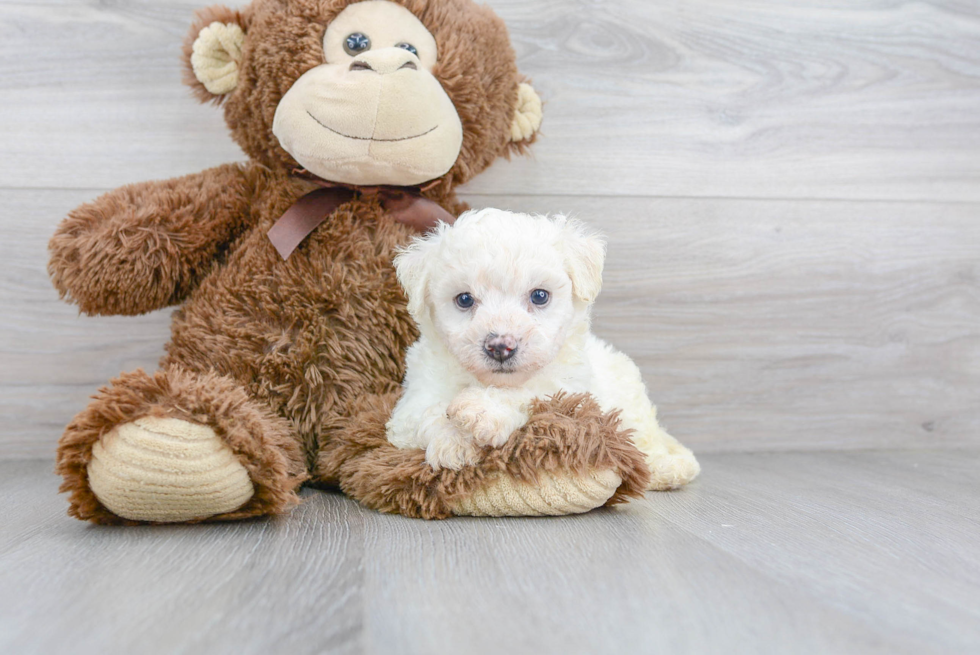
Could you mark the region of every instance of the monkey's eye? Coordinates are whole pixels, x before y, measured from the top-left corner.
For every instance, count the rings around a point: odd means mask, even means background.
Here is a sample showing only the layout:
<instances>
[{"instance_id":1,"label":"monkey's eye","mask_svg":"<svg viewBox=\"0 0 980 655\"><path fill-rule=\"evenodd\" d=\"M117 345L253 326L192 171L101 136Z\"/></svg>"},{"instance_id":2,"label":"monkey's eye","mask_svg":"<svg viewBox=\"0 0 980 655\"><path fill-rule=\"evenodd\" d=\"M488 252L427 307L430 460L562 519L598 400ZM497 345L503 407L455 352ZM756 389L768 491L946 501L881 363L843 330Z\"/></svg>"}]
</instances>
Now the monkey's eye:
<instances>
[{"instance_id":1,"label":"monkey's eye","mask_svg":"<svg viewBox=\"0 0 980 655\"><path fill-rule=\"evenodd\" d=\"M403 43L398 43L395 47L401 48L406 50L417 56L418 56L417 49L412 45L408 43L402 42Z\"/></svg>"},{"instance_id":2,"label":"monkey's eye","mask_svg":"<svg viewBox=\"0 0 980 655\"><path fill-rule=\"evenodd\" d=\"M550 293L543 289L534 289L530 295L530 300L532 304L540 306L546 305L550 299Z\"/></svg>"},{"instance_id":3,"label":"monkey's eye","mask_svg":"<svg viewBox=\"0 0 980 655\"><path fill-rule=\"evenodd\" d=\"M468 309L472 307L475 303L475 299L470 293L464 292L456 296L454 300L458 308L463 309Z\"/></svg>"},{"instance_id":4,"label":"monkey's eye","mask_svg":"<svg viewBox=\"0 0 980 655\"><path fill-rule=\"evenodd\" d=\"M344 45L345 50L350 56L355 56L370 49L371 45L370 40L365 34L358 32L350 34L345 40Z\"/></svg>"}]
</instances>

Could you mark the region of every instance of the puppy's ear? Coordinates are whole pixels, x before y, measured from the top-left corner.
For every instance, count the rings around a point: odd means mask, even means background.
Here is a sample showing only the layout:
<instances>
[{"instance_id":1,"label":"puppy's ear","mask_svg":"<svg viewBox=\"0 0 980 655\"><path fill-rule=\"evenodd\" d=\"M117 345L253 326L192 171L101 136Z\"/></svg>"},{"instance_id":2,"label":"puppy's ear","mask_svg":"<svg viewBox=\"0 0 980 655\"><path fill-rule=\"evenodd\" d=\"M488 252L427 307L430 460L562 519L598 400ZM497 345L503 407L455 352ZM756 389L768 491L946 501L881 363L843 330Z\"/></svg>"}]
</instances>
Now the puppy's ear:
<instances>
[{"instance_id":1,"label":"puppy's ear","mask_svg":"<svg viewBox=\"0 0 980 655\"><path fill-rule=\"evenodd\" d=\"M562 231L561 249L564 255L565 267L572 283L574 297L589 304L593 303L601 289L605 252L605 244L602 237L589 231L584 224L574 220L570 220L563 216L559 216L554 219Z\"/></svg>"},{"instance_id":2,"label":"puppy's ear","mask_svg":"<svg viewBox=\"0 0 980 655\"><path fill-rule=\"evenodd\" d=\"M436 229L426 236L415 238L410 245L400 251L394 259L394 263L397 277L406 294L408 311L417 322L421 322L425 307L426 288L428 281L428 259L437 243L441 240L443 234L448 225L440 223Z\"/></svg>"},{"instance_id":3,"label":"puppy's ear","mask_svg":"<svg viewBox=\"0 0 980 655\"><path fill-rule=\"evenodd\" d=\"M407 296L407 310L416 321L420 321L424 306L426 278L425 267L425 243L418 239L397 255L394 260L397 277Z\"/></svg>"}]
</instances>

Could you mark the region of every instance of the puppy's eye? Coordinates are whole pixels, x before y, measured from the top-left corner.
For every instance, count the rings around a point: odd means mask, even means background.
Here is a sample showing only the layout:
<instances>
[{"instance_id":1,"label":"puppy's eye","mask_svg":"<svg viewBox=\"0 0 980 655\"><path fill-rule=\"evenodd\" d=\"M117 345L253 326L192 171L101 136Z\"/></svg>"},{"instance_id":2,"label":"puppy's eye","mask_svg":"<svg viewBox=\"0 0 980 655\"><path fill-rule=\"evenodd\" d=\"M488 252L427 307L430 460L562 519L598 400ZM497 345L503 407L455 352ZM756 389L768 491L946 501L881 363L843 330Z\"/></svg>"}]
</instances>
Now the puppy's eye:
<instances>
[{"instance_id":1,"label":"puppy's eye","mask_svg":"<svg viewBox=\"0 0 980 655\"><path fill-rule=\"evenodd\" d=\"M543 289L536 289L530 293L530 300L532 304L539 306L546 305L550 299L550 293Z\"/></svg>"},{"instance_id":2,"label":"puppy's eye","mask_svg":"<svg viewBox=\"0 0 980 655\"><path fill-rule=\"evenodd\" d=\"M344 48L347 53L352 56L355 56L370 49L371 45L370 40L365 34L358 32L348 35L344 42Z\"/></svg>"},{"instance_id":3,"label":"puppy's eye","mask_svg":"<svg viewBox=\"0 0 980 655\"><path fill-rule=\"evenodd\" d=\"M408 51L417 56L418 56L417 49L412 45L408 43L402 42L403 43L398 43L395 47L404 49Z\"/></svg>"},{"instance_id":4,"label":"puppy's eye","mask_svg":"<svg viewBox=\"0 0 980 655\"><path fill-rule=\"evenodd\" d=\"M461 309L468 309L472 307L475 302L475 298L469 293L464 292L460 294L455 297L455 304Z\"/></svg>"}]
</instances>

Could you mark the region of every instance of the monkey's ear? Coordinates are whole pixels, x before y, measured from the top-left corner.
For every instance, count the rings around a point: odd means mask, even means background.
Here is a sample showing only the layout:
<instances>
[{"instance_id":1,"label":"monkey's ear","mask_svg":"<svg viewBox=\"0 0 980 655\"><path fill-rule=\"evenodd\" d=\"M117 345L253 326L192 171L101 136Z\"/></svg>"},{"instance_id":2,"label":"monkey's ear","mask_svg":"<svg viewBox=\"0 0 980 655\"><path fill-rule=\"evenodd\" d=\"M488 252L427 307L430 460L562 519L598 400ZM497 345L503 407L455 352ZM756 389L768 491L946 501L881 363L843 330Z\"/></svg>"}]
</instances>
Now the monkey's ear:
<instances>
[{"instance_id":1,"label":"monkey's ear","mask_svg":"<svg viewBox=\"0 0 980 655\"><path fill-rule=\"evenodd\" d=\"M524 143L533 141L535 135L540 128L542 121L542 101L536 92L530 84L521 82L518 87L518 96L514 118L512 122L510 139L514 143Z\"/></svg>"},{"instance_id":2,"label":"monkey's ear","mask_svg":"<svg viewBox=\"0 0 980 655\"><path fill-rule=\"evenodd\" d=\"M554 220L562 229L562 238L561 247L564 255L566 271L571 279L573 297L590 304L595 301L601 288L605 254L605 244L603 238L591 232L581 223L559 215Z\"/></svg>"},{"instance_id":3,"label":"monkey's ear","mask_svg":"<svg viewBox=\"0 0 980 655\"><path fill-rule=\"evenodd\" d=\"M247 26L247 18L240 12L221 6L214 6L198 12L196 20L189 32L184 44L185 82L190 85L200 100L219 102L237 87L240 64Z\"/></svg>"}]
</instances>

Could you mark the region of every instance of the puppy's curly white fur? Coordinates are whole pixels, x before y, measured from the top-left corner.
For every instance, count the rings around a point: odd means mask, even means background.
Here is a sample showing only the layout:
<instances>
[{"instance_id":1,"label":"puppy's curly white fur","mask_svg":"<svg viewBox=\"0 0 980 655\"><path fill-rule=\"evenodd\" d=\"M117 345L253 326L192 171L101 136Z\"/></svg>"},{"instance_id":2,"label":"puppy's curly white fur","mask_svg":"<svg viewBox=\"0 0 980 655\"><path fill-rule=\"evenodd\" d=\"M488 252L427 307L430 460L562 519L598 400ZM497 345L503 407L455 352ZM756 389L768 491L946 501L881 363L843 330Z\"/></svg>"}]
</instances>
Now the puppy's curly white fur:
<instances>
[{"instance_id":1,"label":"puppy's curly white fur","mask_svg":"<svg viewBox=\"0 0 980 655\"><path fill-rule=\"evenodd\" d=\"M435 468L458 469L477 460L481 447L499 447L527 421L530 401L560 391L592 393L604 411L619 409L623 426L632 430L633 443L644 453L652 473L650 489L674 489L694 479L701 469L692 453L660 428L637 366L627 357L590 333L590 308L600 290L605 251L603 241L579 223L561 216L543 217L488 209L464 213L452 227L442 223L436 231L416 240L394 260L398 276L407 293L409 310L419 325L421 337L408 351L404 392L387 425L388 440L398 447L426 449L426 461Z\"/></svg>"}]
</instances>

